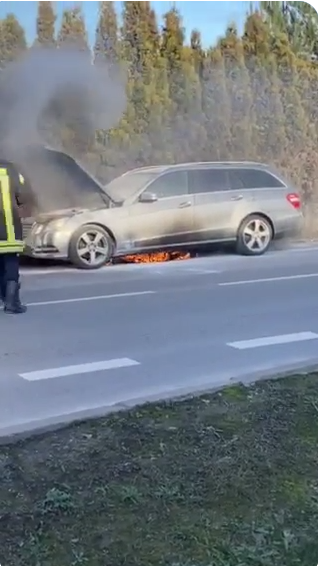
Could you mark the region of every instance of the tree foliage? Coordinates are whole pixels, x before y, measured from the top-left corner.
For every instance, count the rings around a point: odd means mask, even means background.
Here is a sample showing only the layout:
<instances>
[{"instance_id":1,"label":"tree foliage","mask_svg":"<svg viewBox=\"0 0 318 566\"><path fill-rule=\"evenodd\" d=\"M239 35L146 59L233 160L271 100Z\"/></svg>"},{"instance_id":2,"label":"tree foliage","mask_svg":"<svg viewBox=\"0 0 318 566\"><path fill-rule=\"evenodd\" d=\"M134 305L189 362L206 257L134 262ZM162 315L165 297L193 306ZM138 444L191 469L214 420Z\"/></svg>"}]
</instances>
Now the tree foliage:
<instances>
[{"instance_id":1,"label":"tree foliage","mask_svg":"<svg viewBox=\"0 0 318 566\"><path fill-rule=\"evenodd\" d=\"M46 47L55 45L55 27L56 17L51 1L38 1L38 11L36 24L37 34L37 43Z\"/></svg>"},{"instance_id":2,"label":"tree foliage","mask_svg":"<svg viewBox=\"0 0 318 566\"><path fill-rule=\"evenodd\" d=\"M94 51L94 56L95 62L103 61L105 60L111 64L117 60L119 54L118 51L118 27L117 16L113 2L109 1L100 2L98 23L96 29Z\"/></svg>"},{"instance_id":3,"label":"tree foliage","mask_svg":"<svg viewBox=\"0 0 318 566\"><path fill-rule=\"evenodd\" d=\"M3 66L8 63L17 59L26 48L27 46L25 34L24 30L17 19L14 14L9 13L6 18L0 21L0 66Z\"/></svg>"},{"instance_id":4,"label":"tree foliage","mask_svg":"<svg viewBox=\"0 0 318 566\"><path fill-rule=\"evenodd\" d=\"M69 46L76 47L81 50L89 50L88 45L86 28L84 18L80 7L75 7L75 8L68 10L64 10L62 18L62 23L58 35L58 45L61 47L65 46Z\"/></svg>"},{"instance_id":5,"label":"tree foliage","mask_svg":"<svg viewBox=\"0 0 318 566\"><path fill-rule=\"evenodd\" d=\"M283 33L287 34L290 46L299 56L307 58L314 58L318 56L318 22L317 13L312 5L304 1L262 1L260 4L264 11L266 19L271 29L274 36L278 33Z\"/></svg>"},{"instance_id":6,"label":"tree foliage","mask_svg":"<svg viewBox=\"0 0 318 566\"><path fill-rule=\"evenodd\" d=\"M242 37L234 24L229 25L216 45L203 48L200 30L193 30L188 45L180 13L174 6L165 14L163 24L160 29L150 2L123 2L122 17L119 21L113 2L101 2L92 54L88 48L85 22L80 7L65 11L57 35L57 45L61 47L71 44L87 51L95 64L105 61L112 66L124 68L128 75L126 111L115 129L97 132L93 150L90 144L89 156L95 173L105 180L134 166L187 160L252 159L272 163L288 174L302 191L313 212L313 200L318 200L318 85L318 18L313 8L305 2L261 2L247 14ZM13 15L8 15L0 24L0 64L16 59L26 47L24 30ZM37 38L39 43L54 43L55 16L50 2L39 2L37 24ZM105 82L105 92L111 86Z\"/></svg>"}]
</instances>

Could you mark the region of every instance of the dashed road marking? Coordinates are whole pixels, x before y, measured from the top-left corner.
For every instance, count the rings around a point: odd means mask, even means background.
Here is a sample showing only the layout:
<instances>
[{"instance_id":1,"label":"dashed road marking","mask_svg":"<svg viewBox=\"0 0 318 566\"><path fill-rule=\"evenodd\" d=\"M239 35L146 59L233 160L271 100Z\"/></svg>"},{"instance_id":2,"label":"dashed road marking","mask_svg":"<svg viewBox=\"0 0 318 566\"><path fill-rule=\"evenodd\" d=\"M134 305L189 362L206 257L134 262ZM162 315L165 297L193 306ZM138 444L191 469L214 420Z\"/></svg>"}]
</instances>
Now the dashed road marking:
<instances>
[{"instance_id":1,"label":"dashed road marking","mask_svg":"<svg viewBox=\"0 0 318 566\"><path fill-rule=\"evenodd\" d=\"M127 298L137 296L149 295L156 294L156 291L146 290L146 291L122 293L105 295L92 296L72 298L38 302L28 303L28 306L36 307L39 306L46 306L62 304L73 303L86 302L90 301L109 300L114 299Z\"/></svg>"},{"instance_id":2,"label":"dashed road marking","mask_svg":"<svg viewBox=\"0 0 318 566\"><path fill-rule=\"evenodd\" d=\"M103 361L86 363L82 364L53 368L42 370L17 374L22 378L28 381L38 381L63 377L103 371L141 365L138 361L128 358L120 358L118 359L112 359Z\"/></svg>"},{"instance_id":3,"label":"dashed road marking","mask_svg":"<svg viewBox=\"0 0 318 566\"><path fill-rule=\"evenodd\" d=\"M262 283L268 283L278 281L299 280L303 279L318 278L318 273L312 273L310 274L304 274L284 276L265 278L254 279L248 280L241 280L224 282L218 283L218 286L224 287L255 284Z\"/></svg>"},{"instance_id":4,"label":"dashed road marking","mask_svg":"<svg viewBox=\"0 0 318 566\"><path fill-rule=\"evenodd\" d=\"M185 267L184 272L200 275L209 274L218 274L222 273L221 271L212 269L207 269L198 267L196 268L186 268Z\"/></svg>"},{"instance_id":5,"label":"dashed road marking","mask_svg":"<svg viewBox=\"0 0 318 566\"><path fill-rule=\"evenodd\" d=\"M290 334L279 335L239 341L228 343L227 342L227 346L240 350L243 350L269 346L286 344L305 341L313 340L318 339L318 334L308 331L306 332L302 332Z\"/></svg>"},{"instance_id":6,"label":"dashed road marking","mask_svg":"<svg viewBox=\"0 0 318 566\"><path fill-rule=\"evenodd\" d=\"M76 274L77 273L90 273L90 271L83 271L85 270L80 271L75 269L69 268L59 268L47 269L45 267L37 269L27 268L21 268L20 270L20 274L24 276L46 275L72 273Z\"/></svg>"}]
</instances>

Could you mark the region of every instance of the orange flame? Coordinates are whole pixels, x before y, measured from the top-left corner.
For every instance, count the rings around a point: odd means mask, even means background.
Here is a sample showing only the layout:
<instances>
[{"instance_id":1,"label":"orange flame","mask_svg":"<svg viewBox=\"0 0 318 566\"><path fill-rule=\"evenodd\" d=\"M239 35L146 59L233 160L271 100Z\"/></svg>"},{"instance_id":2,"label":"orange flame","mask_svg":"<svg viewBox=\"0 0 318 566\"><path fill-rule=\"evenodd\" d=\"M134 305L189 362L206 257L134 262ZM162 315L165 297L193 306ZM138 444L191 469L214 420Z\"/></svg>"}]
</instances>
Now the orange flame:
<instances>
[{"instance_id":1,"label":"orange flame","mask_svg":"<svg viewBox=\"0 0 318 566\"><path fill-rule=\"evenodd\" d=\"M153 253L145 254L127 255L121 259L126 263L155 263L171 261L178 261L188 259L190 258L190 253L184 252L155 252Z\"/></svg>"}]
</instances>

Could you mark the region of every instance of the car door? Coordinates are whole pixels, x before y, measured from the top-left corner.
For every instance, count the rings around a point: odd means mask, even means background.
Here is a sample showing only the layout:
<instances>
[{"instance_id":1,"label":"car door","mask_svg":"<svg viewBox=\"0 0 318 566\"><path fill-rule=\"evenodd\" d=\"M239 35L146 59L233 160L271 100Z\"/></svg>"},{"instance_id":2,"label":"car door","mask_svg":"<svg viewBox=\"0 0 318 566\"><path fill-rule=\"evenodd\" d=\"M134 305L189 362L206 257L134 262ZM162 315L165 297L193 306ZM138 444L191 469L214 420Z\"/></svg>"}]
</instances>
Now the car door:
<instances>
[{"instance_id":1,"label":"car door","mask_svg":"<svg viewBox=\"0 0 318 566\"><path fill-rule=\"evenodd\" d=\"M231 220L231 232L235 238L236 237L238 229L243 219L249 215L256 212L262 212L263 208L259 208L259 203L257 203L257 195L261 193L256 187L261 186L264 180L263 171L250 168L241 167L237 168L234 167L228 170L230 188L229 197L232 202L236 202L237 205L234 211L234 214Z\"/></svg>"},{"instance_id":2,"label":"car door","mask_svg":"<svg viewBox=\"0 0 318 566\"><path fill-rule=\"evenodd\" d=\"M149 184L143 192L149 193L157 199L153 202L140 202L139 199L129 207L129 229L130 239L136 249L146 249L179 245L191 240L193 236L193 196L188 193L187 173L184 171L171 171L162 174Z\"/></svg>"},{"instance_id":3,"label":"car door","mask_svg":"<svg viewBox=\"0 0 318 566\"><path fill-rule=\"evenodd\" d=\"M256 166L248 168L239 168L230 170L231 178L230 182L232 187L244 192L244 198L245 202L253 202L253 209L268 214L278 211L282 212L286 211L286 200L282 198L285 188L284 183L277 177L270 172L263 169L258 169Z\"/></svg>"},{"instance_id":4,"label":"car door","mask_svg":"<svg viewBox=\"0 0 318 566\"><path fill-rule=\"evenodd\" d=\"M218 241L226 239L231 239L233 236L233 219L239 206L240 208L241 195L235 191L231 191L228 172L226 168L198 168L189 172L189 191L194 197L194 229L195 241Z\"/></svg>"}]
</instances>

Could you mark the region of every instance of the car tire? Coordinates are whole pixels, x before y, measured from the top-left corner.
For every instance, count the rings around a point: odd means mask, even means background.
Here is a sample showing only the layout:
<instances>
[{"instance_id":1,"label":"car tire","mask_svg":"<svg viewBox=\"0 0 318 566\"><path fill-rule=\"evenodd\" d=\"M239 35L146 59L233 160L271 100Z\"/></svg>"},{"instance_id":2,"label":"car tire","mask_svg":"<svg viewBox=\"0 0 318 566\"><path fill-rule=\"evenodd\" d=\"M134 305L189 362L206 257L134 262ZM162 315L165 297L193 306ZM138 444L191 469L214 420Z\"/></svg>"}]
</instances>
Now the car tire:
<instances>
[{"instance_id":1,"label":"car tire","mask_svg":"<svg viewBox=\"0 0 318 566\"><path fill-rule=\"evenodd\" d=\"M97 270L109 263L112 257L114 249L114 241L106 230L100 226L91 224L80 227L71 237L69 248L69 261L79 269L88 270Z\"/></svg>"},{"instance_id":2,"label":"car tire","mask_svg":"<svg viewBox=\"0 0 318 566\"><path fill-rule=\"evenodd\" d=\"M236 250L238 254L248 256L259 256L264 254L270 247L273 237L273 227L268 219L260 215L255 214L247 217L242 222L238 231L236 246Z\"/></svg>"}]
</instances>

